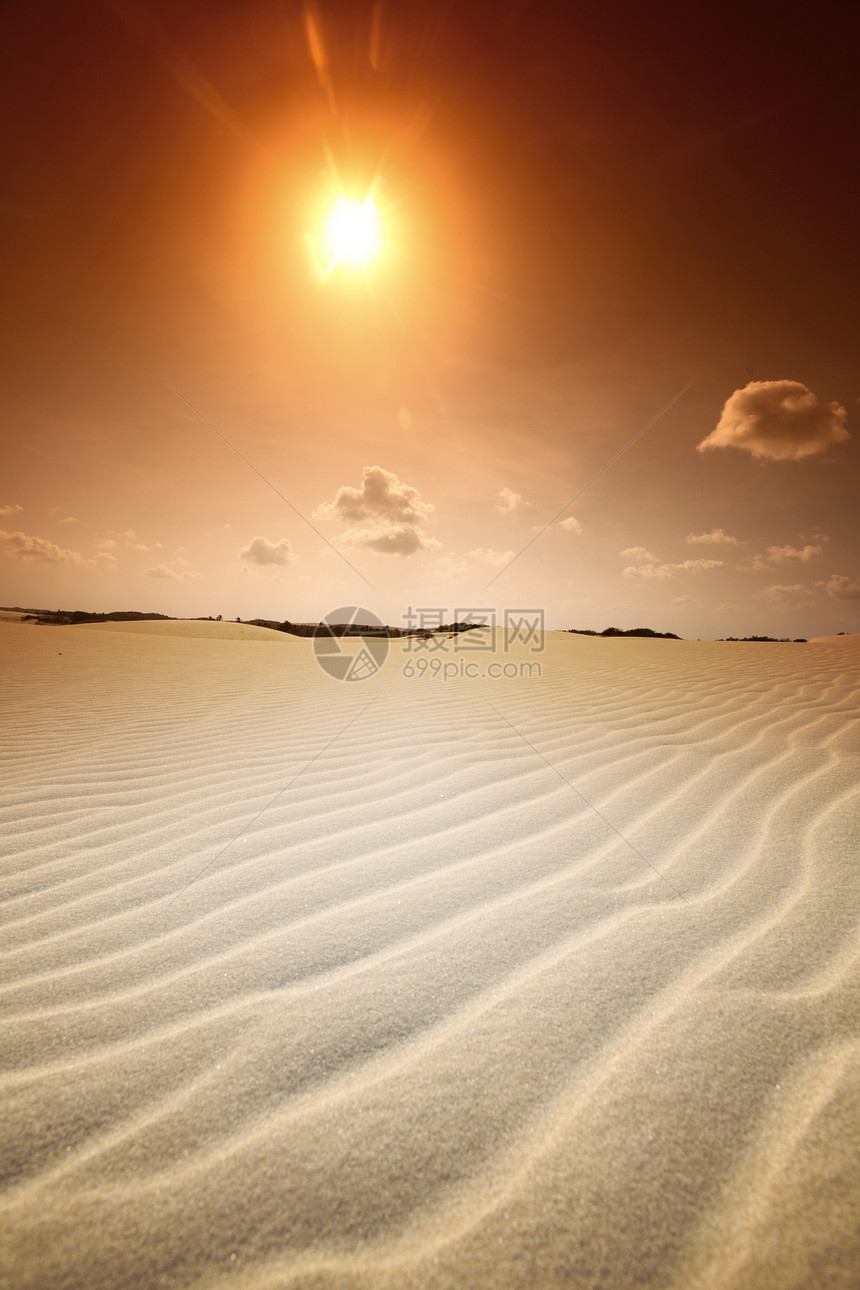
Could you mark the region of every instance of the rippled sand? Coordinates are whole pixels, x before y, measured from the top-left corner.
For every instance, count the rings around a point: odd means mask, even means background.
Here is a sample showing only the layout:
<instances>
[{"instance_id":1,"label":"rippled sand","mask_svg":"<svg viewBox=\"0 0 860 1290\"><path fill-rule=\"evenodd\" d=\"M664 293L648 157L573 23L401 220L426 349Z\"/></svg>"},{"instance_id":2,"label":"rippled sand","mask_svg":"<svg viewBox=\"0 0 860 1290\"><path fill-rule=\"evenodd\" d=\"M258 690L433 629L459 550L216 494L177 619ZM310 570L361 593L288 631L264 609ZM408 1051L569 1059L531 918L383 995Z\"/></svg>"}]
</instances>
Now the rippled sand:
<instances>
[{"instance_id":1,"label":"rippled sand","mask_svg":"<svg viewBox=\"0 0 860 1290\"><path fill-rule=\"evenodd\" d=\"M419 656L397 641L379 674L357 684L332 682L314 662L308 641L232 624L143 624L52 629L8 623L0 634L6 718L2 757L5 834L2 894L0 1283L11 1288L221 1287L413 1288L654 1287L856 1287L860 1282L860 951L858 637L798 645L605 640L549 632L541 655L515 645L487 656L447 640L439 662L540 662L543 677L490 679L401 674Z\"/></svg>"}]
</instances>

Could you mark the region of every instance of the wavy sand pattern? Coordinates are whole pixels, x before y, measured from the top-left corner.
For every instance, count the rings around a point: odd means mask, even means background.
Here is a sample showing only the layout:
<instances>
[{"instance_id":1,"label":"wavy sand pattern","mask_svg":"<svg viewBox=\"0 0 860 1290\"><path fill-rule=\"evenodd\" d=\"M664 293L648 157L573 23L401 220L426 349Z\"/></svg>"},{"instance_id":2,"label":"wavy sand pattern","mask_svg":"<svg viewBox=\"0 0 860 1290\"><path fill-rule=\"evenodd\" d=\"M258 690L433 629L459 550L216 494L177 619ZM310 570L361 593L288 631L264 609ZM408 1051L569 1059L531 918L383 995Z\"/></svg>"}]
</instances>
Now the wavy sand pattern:
<instances>
[{"instance_id":1,"label":"wavy sand pattern","mask_svg":"<svg viewBox=\"0 0 860 1290\"><path fill-rule=\"evenodd\" d=\"M543 655L499 644L498 661L539 660L542 679L405 679L399 642L382 672L363 684L336 684L318 669L306 641L234 625L151 624L45 629L11 623L0 634L8 725L2 753L5 817L0 990L3 1286L35 1288L149 1286L391 1288L856 1286L860 1281L860 891L858 880L858 639L791 645L602 640L549 632Z\"/></svg>"}]
</instances>

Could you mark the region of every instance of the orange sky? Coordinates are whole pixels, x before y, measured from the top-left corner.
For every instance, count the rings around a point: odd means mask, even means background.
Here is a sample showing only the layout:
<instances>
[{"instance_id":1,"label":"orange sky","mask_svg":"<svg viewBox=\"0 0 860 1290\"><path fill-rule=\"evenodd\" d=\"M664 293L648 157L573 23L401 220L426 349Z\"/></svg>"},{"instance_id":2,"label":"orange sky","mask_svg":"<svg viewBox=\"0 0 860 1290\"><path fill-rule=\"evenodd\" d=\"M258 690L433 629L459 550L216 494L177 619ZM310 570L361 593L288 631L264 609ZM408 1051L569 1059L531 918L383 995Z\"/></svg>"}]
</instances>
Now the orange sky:
<instances>
[{"instance_id":1,"label":"orange sky","mask_svg":"<svg viewBox=\"0 0 860 1290\"><path fill-rule=\"evenodd\" d=\"M857 552L857 140L852 121L856 51L846 7L547 4L177 3L112 0L100 6L10 5L3 53L5 278L0 600L9 605L304 619L359 602L395 624L409 607L540 606L551 626L645 625L689 636L820 633L860 628L860 559ZM336 269L324 284L312 270L311 244L334 183L362 197L372 184L386 235L382 256L366 273ZM487 584L692 377L692 388L488 589ZM165 383L175 386L265 478L263 482Z\"/></svg>"}]
</instances>

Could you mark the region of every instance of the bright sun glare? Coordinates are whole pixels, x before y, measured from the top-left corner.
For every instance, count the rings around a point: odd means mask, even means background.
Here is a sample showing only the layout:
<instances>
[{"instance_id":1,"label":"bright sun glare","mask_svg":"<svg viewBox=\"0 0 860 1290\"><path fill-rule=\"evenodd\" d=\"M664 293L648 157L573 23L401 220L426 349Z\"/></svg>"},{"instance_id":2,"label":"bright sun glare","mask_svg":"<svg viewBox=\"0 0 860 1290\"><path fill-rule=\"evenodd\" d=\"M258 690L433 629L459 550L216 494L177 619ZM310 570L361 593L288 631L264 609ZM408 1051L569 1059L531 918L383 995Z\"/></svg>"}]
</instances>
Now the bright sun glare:
<instances>
[{"instance_id":1,"label":"bright sun glare","mask_svg":"<svg viewBox=\"0 0 860 1290\"><path fill-rule=\"evenodd\" d=\"M341 262L359 266L367 264L376 254L379 249L381 240L378 213L371 195L362 202L353 201L341 196L337 200L326 222L326 240L331 257L330 269Z\"/></svg>"}]
</instances>

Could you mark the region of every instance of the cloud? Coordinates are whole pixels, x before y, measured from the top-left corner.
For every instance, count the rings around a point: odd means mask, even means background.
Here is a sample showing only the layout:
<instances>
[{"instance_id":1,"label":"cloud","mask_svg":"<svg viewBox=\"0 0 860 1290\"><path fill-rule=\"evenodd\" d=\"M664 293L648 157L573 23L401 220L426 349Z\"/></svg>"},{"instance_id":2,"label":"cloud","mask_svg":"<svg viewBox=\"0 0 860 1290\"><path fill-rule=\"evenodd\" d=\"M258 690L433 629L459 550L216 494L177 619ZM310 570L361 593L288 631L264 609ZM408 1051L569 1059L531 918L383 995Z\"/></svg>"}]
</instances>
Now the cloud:
<instances>
[{"instance_id":1,"label":"cloud","mask_svg":"<svg viewBox=\"0 0 860 1290\"><path fill-rule=\"evenodd\" d=\"M500 552L490 548L475 548L465 553L459 554L450 552L435 559L431 566L434 573L445 578L463 578L470 574L474 577L474 564L476 563L493 568L502 568L512 560L515 553L510 550Z\"/></svg>"},{"instance_id":2,"label":"cloud","mask_svg":"<svg viewBox=\"0 0 860 1290\"><path fill-rule=\"evenodd\" d=\"M70 515L62 519L59 523L68 524L78 524L83 523L78 518Z\"/></svg>"},{"instance_id":3,"label":"cloud","mask_svg":"<svg viewBox=\"0 0 860 1290\"><path fill-rule=\"evenodd\" d=\"M256 536L244 547L239 551L239 558L248 563L260 566L273 565L285 566L295 562L297 558L288 540L284 538L274 544L262 536Z\"/></svg>"},{"instance_id":4,"label":"cloud","mask_svg":"<svg viewBox=\"0 0 860 1290\"><path fill-rule=\"evenodd\" d=\"M640 546L634 546L622 550L619 553L621 557L638 563L659 563L659 558L654 555L645 548Z\"/></svg>"},{"instance_id":5,"label":"cloud","mask_svg":"<svg viewBox=\"0 0 860 1290\"><path fill-rule=\"evenodd\" d=\"M671 603L680 606L699 606L700 602L690 595L688 593L674 598L673 598Z\"/></svg>"},{"instance_id":6,"label":"cloud","mask_svg":"<svg viewBox=\"0 0 860 1290\"><path fill-rule=\"evenodd\" d=\"M100 540L97 544L98 549L106 551L116 549L117 543L113 538L106 538Z\"/></svg>"},{"instance_id":7,"label":"cloud","mask_svg":"<svg viewBox=\"0 0 860 1290\"><path fill-rule=\"evenodd\" d=\"M338 491L333 502L320 504L315 513L316 518L323 520L335 519L352 524L378 520L416 524L429 517L434 508L429 504L421 501L417 489L401 482L395 474L378 466L364 467L361 488L342 486Z\"/></svg>"},{"instance_id":8,"label":"cloud","mask_svg":"<svg viewBox=\"0 0 860 1290\"><path fill-rule=\"evenodd\" d=\"M20 531L10 532L0 529L0 553L11 558L53 563L83 564L84 560L80 553L62 548L47 540L38 536L26 534Z\"/></svg>"},{"instance_id":9,"label":"cloud","mask_svg":"<svg viewBox=\"0 0 860 1290\"><path fill-rule=\"evenodd\" d=\"M706 533L696 534L691 533L686 536L686 542L693 544L710 544L741 545L740 540L735 537L730 535L722 528L715 528Z\"/></svg>"},{"instance_id":10,"label":"cloud","mask_svg":"<svg viewBox=\"0 0 860 1290\"><path fill-rule=\"evenodd\" d=\"M823 546L808 544L802 548L797 548L789 544L781 547L775 545L769 546L764 554L755 554L750 565L737 566L742 570L769 571L773 565L792 563L808 563L823 554ZM829 540L825 536L823 540Z\"/></svg>"},{"instance_id":11,"label":"cloud","mask_svg":"<svg viewBox=\"0 0 860 1290\"><path fill-rule=\"evenodd\" d=\"M514 557L514 552L510 550L502 552L498 552L492 549L476 548L466 553L464 558L471 559L495 568L506 566Z\"/></svg>"},{"instance_id":12,"label":"cloud","mask_svg":"<svg viewBox=\"0 0 860 1290\"><path fill-rule=\"evenodd\" d=\"M105 549L119 545L116 539L123 539L124 543L136 550L148 553L160 549L162 544L158 542L148 544L140 541L135 531L130 528L122 531L108 530L106 538L99 542L99 547Z\"/></svg>"},{"instance_id":13,"label":"cloud","mask_svg":"<svg viewBox=\"0 0 860 1290\"><path fill-rule=\"evenodd\" d=\"M579 536L582 532L582 523L572 515L559 522L559 527L564 530L574 532Z\"/></svg>"},{"instance_id":14,"label":"cloud","mask_svg":"<svg viewBox=\"0 0 860 1290\"><path fill-rule=\"evenodd\" d=\"M3 516L12 515L21 512L24 508L18 504L5 504L0 506L0 515L5 515Z\"/></svg>"},{"instance_id":15,"label":"cloud","mask_svg":"<svg viewBox=\"0 0 860 1290\"><path fill-rule=\"evenodd\" d=\"M351 545L360 545L387 554L406 556L420 550L431 549L440 545L435 539L428 538L419 526L433 514L434 506L421 500L417 489L401 481L396 474L378 466L364 467L361 487L341 486L333 502L320 504L314 517L323 520L340 520L350 526L340 540Z\"/></svg>"},{"instance_id":16,"label":"cloud","mask_svg":"<svg viewBox=\"0 0 860 1290\"><path fill-rule=\"evenodd\" d=\"M767 555L763 558L772 564L778 564L796 562L807 563L823 554L823 546L806 545L802 550L790 545L782 546L771 546L767 548Z\"/></svg>"},{"instance_id":17,"label":"cloud","mask_svg":"<svg viewBox=\"0 0 860 1290\"><path fill-rule=\"evenodd\" d=\"M446 579L458 579L466 577L469 571L464 557L449 553L439 557L432 562L431 567L433 574Z\"/></svg>"},{"instance_id":18,"label":"cloud","mask_svg":"<svg viewBox=\"0 0 860 1290\"><path fill-rule=\"evenodd\" d=\"M771 460L800 460L817 454L849 437L845 424L846 410L836 402L823 403L799 381L780 380L751 382L731 395L724 406L718 426L697 446L700 452L717 448L733 447L747 451L757 458Z\"/></svg>"},{"instance_id":19,"label":"cloud","mask_svg":"<svg viewBox=\"0 0 860 1290\"><path fill-rule=\"evenodd\" d=\"M845 575L832 574L826 584L826 588L828 595L835 599L846 600L860 600L860 581L851 579Z\"/></svg>"},{"instance_id":20,"label":"cloud","mask_svg":"<svg viewBox=\"0 0 860 1290\"><path fill-rule=\"evenodd\" d=\"M793 584L789 585L779 584L773 584L762 589L760 592L756 593L758 598L774 601L779 601L799 595L807 594L808 588L801 584Z\"/></svg>"},{"instance_id":21,"label":"cloud","mask_svg":"<svg viewBox=\"0 0 860 1290\"><path fill-rule=\"evenodd\" d=\"M408 524L385 526L380 525L361 529L351 529L341 536L341 541L350 545L360 545L387 554L409 555L419 550L429 550L441 545L436 539L430 538L418 529Z\"/></svg>"},{"instance_id":22,"label":"cloud","mask_svg":"<svg viewBox=\"0 0 860 1290\"><path fill-rule=\"evenodd\" d=\"M509 513L523 508L526 504L522 496L508 487L503 487L499 493L496 505L496 509L504 513Z\"/></svg>"},{"instance_id":23,"label":"cloud","mask_svg":"<svg viewBox=\"0 0 860 1290\"><path fill-rule=\"evenodd\" d=\"M667 580L675 577L684 572L699 572L718 567L723 567L724 561L705 559L692 559L680 563L648 564L642 564L625 568L622 572L624 577L633 578Z\"/></svg>"},{"instance_id":24,"label":"cloud","mask_svg":"<svg viewBox=\"0 0 860 1290\"><path fill-rule=\"evenodd\" d=\"M145 576L153 578L175 580L180 580L183 575L171 569L166 564L160 564L145 571Z\"/></svg>"}]
</instances>

